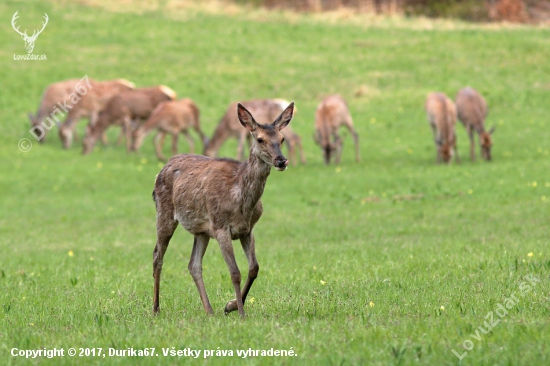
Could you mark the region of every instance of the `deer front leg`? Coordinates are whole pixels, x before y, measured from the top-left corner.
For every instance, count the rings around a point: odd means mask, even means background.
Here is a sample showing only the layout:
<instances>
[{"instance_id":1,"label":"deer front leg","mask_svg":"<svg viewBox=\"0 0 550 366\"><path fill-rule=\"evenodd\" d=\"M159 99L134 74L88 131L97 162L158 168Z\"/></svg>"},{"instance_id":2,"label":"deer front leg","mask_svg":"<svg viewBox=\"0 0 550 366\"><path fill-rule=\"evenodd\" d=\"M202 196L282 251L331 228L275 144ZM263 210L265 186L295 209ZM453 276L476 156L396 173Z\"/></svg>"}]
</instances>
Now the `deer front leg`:
<instances>
[{"instance_id":1,"label":"deer front leg","mask_svg":"<svg viewBox=\"0 0 550 366\"><path fill-rule=\"evenodd\" d=\"M159 203L158 209L157 228L157 240L153 255L153 266L154 288L154 298L153 313L159 313L159 301L160 281L164 255L166 251L170 240L177 226L177 221L174 221L173 216L169 214L174 210L167 209L163 210Z\"/></svg>"},{"instance_id":2,"label":"deer front leg","mask_svg":"<svg viewBox=\"0 0 550 366\"><path fill-rule=\"evenodd\" d=\"M222 254L227 265L228 266L231 278L235 291L235 300L237 304L237 308L241 317L245 316L241 292L240 286L241 278L241 274L238 267L236 262L232 245L231 238L229 231L223 230L219 230L217 234L217 239L219 243ZM228 311L226 306L225 312L227 315Z\"/></svg>"},{"instance_id":3,"label":"deer front leg","mask_svg":"<svg viewBox=\"0 0 550 366\"><path fill-rule=\"evenodd\" d=\"M242 301L244 306L245 301L249 291L254 281L257 277L259 270L259 265L256 259L255 252L255 243L253 234L249 233L240 237L241 244L244 252L247 258L249 266L248 276L244 286L242 290ZM233 311L238 309L236 298L227 303L225 309L226 314Z\"/></svg>"},{"instance_id":4,"label":"deer front leg","mask_svg":"<svg viewBox=\"0 0 550 366\"><path fill-rule=\"evenodd\" d=\"M186 138L188 142L191 154L194 154L194 141L187 130L186 130L181 133L186 137Z\"/></svg>"},{"instance_id":5,"label":"deer front leg","mask_svg":"<svg viewBox=\"0 0 550 366\"><path fill-rule=\"evenodd\" d=\"M210 239L208 235L197 235L194 239L194 243L191 256L188 267L189 272L193 278L198 290L205 312L209 314L213 314L213 310L209 301L205 288L202 275L202 261Z\"/></svg>"},{"instance_id":6,"label":"deer front leg","mask_svg":"<svg viewBox=\"0 0 550 366\"><path fill-rule=\"evenodd\" d=\"M132 136L131 138L132 132L132 122L130 118L126 117L123 121L123 123L121 132L121 136L124 135L126 140L126 144L127 152L131 152Z\"/></svg>"},{"instance_id":7,"label":"deer front leg","mask_svg":"<svg viewBox=\"0 0 550 366\"><path fill-rule=\"evenodd\" d=\"M453 148L455 156L455 161L456 163L460 163L460 160L458 152L457 145L456 140L457 142L456 135L454 135L454 139Z\"/></svg>"},{"instance_id":8,"label":"deer front leg","mask_svg":"<svg viewBox=\"0 0 550 366\"><path fill-rule=\"evenodd\" d=\"M168 160L163 156L162 151L162 146L164 142L165 134L164 132L159 132L155 135L154 140L154 145L157 158L161 161L165 162Z\"/></svg>"}]
</instances>

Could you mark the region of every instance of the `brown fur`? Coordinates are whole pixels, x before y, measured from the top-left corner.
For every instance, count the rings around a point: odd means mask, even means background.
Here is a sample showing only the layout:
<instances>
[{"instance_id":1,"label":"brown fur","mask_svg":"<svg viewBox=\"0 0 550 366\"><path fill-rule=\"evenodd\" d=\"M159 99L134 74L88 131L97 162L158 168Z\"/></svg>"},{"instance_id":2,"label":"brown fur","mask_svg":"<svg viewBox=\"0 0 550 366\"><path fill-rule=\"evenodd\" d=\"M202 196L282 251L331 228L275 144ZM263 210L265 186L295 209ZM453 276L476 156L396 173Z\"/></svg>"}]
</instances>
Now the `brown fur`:
<instances>
[{"instance_id":1,"label":"brown fur","mask_svg":"<svg viewBox=\"0 0 550 366\"><path fill-rule=\"evenodd\" d=\"M172 155L177 154L177 144L179 132L187 138L190 148L190 153L194 154L194 142L188 131L191 127L199 134L204 144L206 144L206 137L200 128L199 109L195 103L190 99L183 99L176 101L168 101L160 103L151 114L148 120L133 133L133 143L132 150L135 151L139 149L142 144L144 139L153 129L157 129L158 131L154 139L156 154L159 160L166 161L166 158L162 154L162 146L166 134L172 135Z\"/></svg>"},{"instance_id":2,"label":"brown fur","mask_svg":"<svg viewBox=\"0 0 550 366\"><path fill-rule=\"evenodd\" d=\"M456 133L455 129L456 121L456 108L453 102L444 93L430 93L427 97L425 107L430 125L433 131L437 152L436 162L440 164L441 160L445 163L449 163L454 155L457 162L459 162L459 158L456 145Z\"/></svg>"},{"instance_id":3,"label":"brown fur","mask_svg":"<svg viewBox=\"0 0 550 366\"><path fill-rule=\"evenodd\" d=\"M95 125L99 112L104 108L109 100L114 96L122 92L133 90L133 83L127 81L123 79L116 80L99 82L94 82L86 94L82 96L82 99L75 104L68 112L65 120L59 129L59 134L63 147L67 149L72 146L77 122L84 118L89 118L89 125Z\"/></svg>"},{"instance_id":4,"label":"brown fur","mask_svg":"<svg viewBox=\"0 0 550 366\"><path fill-rule=\"evenodd\" d=\"M485 100L477 91L472 88L467 87L462 89L457 93L456 100L457 113L459 119L465 127L468 133L470 141L470 150L471 160L475 161L475 153L474 130L478 134L482 158L489 161L492 159L491 151L492 143L491 135L494 131L494 128L488 131L485 130L485 121L488 111L487 105Z\"/></svg>"},{"instance_id":5,"label":"brown fur","mask_svg":"<svg viewBox=\"0 0 550 366\"><path fill-rule=\"evenodd\" d=\"M317 144L319 144L323 150L325 164L330 164L331 157L335 154L335 163L338 164L341 158L341 153L343 145L343 141L338 132L339 128L343 126L347 127L353 137L355 146L355 158L356 162L360 162L360 153L358 135L354 128L352 119L345 101L341 96L338 95L326 96L319 105L316 111L315 124L316 132L314 138Z\"/></svg>"},{"instance_id":6,"label":"brown fur","mask_svg":"<svg viewBox=\"0 0 550 366\"><path fill-rule=\"evenodd\" d=\"M35 115L29 114L29 116L31 127L39 126L44 120L54 112L54 108L57 107L57 103L62 103L70 97L71 93L75 93L75 87L83 81L76 79L70 79L67 80L50 84L44 91L39 107ZM39 140L41 143L45 142L45 137L47 133L48 129L44 127L44 132ZM88 80L93 84L96 83L92 80Z\"/></svg>"},{"instance_id":7,"label":"brown fur","mask_svg":"<svg viewBox=\"0 0 550 366\"><path fill-rule=\"evenodd\" d=\"M241 124L250 131L253 141L248 160L244 162L227 159L214 159L203 156L185 154L172 157L157 176L153 193L157 212L157 240L153 255L154 297L153 313L159 312L159 289L163 258L171 238L179 222L187 231L194 235L194 243L188 268L196 284L204 309L208 313L213 313L202 279L202 259L210 239L215 238L219 243L222 254L228 266L236 297L225 306L226 313L236 310L244 317L243 305L250 288L258 273L259 266L255 256L255 242L252 232L263 211L261 197L272 166L280 170L285 170L288 162L281 152L282 135L280 131L286 127L292 118L294 103L291 103L272 124L258 125L248 110L239 104L236 111ZM241 275L234 256L232 240L240 239L249 264L248 278L241 292Z\"/></svg>"},{"instance_id":8,"label":"brown fur","mask_svg":"<svg viewBox=\"0 0 550 366\"><path fill-rule=\"evenodd\" d=\"M175 94L167 93L164 86L156 86L129 90L118 94L110 99L104 109L100 113L96 124L89 126L86 137L84 140L83 153L88 155L99 138L107 129L110 125L120 125L126 140L127 150L130 151L131 147L131 134L132 130L131 125L132 120L141 119L147 119L159 103L175 99Z\"/></svg>"},{"instance_id":9,"label":"brown fur","mask_svg":"<svg viewBox=\"0 0 550 366\"><path fill-rule=\"evenodd\" d=\"M235 112L237 103L231 103L219 123L212 138L205 147L204 151L204 155L214 158L225 141L230 138L236 138L239 142L237 152L237 160L244 160L244 145L246 139L250 144L250 134L239 122ZM258 123L269 123L281 113L289 103L280 99L262 99L242 102L242 105L250 111L255 117ZM289 126L281 132L289 149L289 157L294 166L297 164L295 149L299 150L301 163L306 164L306 159L303 150L300 136L293 131Z\"/></svg>"}]
</instances>

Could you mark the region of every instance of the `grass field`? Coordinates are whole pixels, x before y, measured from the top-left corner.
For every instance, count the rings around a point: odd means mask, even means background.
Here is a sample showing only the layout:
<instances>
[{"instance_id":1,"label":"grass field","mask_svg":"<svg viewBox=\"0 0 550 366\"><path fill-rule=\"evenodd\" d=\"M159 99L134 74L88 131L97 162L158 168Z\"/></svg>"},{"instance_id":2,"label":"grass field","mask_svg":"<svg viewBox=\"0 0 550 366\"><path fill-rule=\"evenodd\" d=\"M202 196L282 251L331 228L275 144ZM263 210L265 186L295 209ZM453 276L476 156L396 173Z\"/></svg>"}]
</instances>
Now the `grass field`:
<instances>
[{"instance_id":1,"label":"grass field","mask_svg":"<svg viewBox=\"0 0 550 366\"><path fill-rule=\"evenodd\" d=\"M324 21L307 16L260 15L170 8L129 11L57 1L9 1L1 3L0 94L0 364L191 364L189 357L164 357L162 349L233 350L234 356L204 358L204 351L194 363L224 364L397 365L541 365L550 363L550 221L550 122L547 117L550 95L550 30L522 27L514 29L465 25L424 27L406 19L398 26L371 26ZM204 257L204 279L216 316L206 317L187 267L193 238L179 227L165 256L161 289L161 314L152 317L152 256L155 240L155 210L151 195L154 179L162 165L155 158L150 136L138 154L128 154L114 143L118 130L109 131L110 144L82 157L80 142L65 152L53 130L43 146L30 135L26 113L37 109L43 88L51 82L85 76L100 80L123 77L141 86L165 84L199 104L203 128L210 136L230 101L278 97L296 101L298 112L291 125L303 138L308 164L271 174L263 197L264 215L255 228L260 273L246 304L247 319L241 321L236 313L223 316L223 305L234 296L228 271L215 240ZM493 162L470 162L467 136L462 125L457 126L461 165L438 166L423 103L427 92L439 90L453 97L462 86L475 86L491 106L487 126L495 125ZM338 92L347 99L360 137L362 161L354 163L351 136L346 137L341 165L324 166L320 149L312 142L314 110L321 97ZM27 359L11 356L12 349L35 349L78 348L156 349L157 357L72 357ZM11 29L10 18L19 9L21 29L36 27L45 11L51 20L37 40L34 54L47 54L47 61L15 61L12 54L25 54L23 40ZM235 350L294 350L296 357L238 357ZM33 148L24 154L17 147L21 137L33 141ZM236 141L225 144L220 154L235 157ZM244 254L234 243L241 271L247 272ZM500 321L488 332L491 314ZM180 139L180 152L187 152L187 144ZM510 305L505 314L499 304ZM86 124L78 125L81 137Z\"/></svg>"}]
</instances>

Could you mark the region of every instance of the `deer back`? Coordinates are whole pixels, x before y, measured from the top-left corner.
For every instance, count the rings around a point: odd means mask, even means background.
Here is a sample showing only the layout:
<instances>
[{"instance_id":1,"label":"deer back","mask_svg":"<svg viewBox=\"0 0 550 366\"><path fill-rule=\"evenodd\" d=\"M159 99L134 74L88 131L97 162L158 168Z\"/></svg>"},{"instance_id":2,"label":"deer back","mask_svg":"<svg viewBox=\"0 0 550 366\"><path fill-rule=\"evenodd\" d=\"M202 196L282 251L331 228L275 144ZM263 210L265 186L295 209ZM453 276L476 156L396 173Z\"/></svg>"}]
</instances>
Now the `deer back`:
<instances>
[{"instance_id":1,"label":"deer back","mask_svg":"<svg viewBox=\"0 0 550 366\"><path fill-rule=\"evenodd\" d=\"M461 89L457 94L456 99L457 114L460 121L466 126L472 126L479 134L485 130L484 123L488 111L485 99L474 89L469 87Z\"/></svg>"}]
</instances>

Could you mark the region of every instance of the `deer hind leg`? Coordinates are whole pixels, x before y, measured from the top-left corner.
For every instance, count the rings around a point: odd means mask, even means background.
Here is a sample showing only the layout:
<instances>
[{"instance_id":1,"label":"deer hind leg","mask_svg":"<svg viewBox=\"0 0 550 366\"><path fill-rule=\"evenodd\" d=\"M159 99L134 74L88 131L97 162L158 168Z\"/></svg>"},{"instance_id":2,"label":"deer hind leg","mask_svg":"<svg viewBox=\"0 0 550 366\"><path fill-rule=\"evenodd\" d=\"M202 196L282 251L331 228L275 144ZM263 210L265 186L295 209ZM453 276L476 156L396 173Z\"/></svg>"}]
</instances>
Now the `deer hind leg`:
<instances>
[{"instance_id":1,"label":"deer hind leg","mask_svg":"<svg viewBox=\"0 0 550 366\"><path fill-rule=\"evenodd\" d=\"M296 138L296 144L298 148L300 155L302 165L307 163L303 149L301 141L301 139L298 135Z\"/></svg>"},{"instance_id":2,"label":"deer hind leg","mask_svg":"<svg viewBox=\"0 0 550 366\"><path fill-rule=\"evenodd\" d=\"M244 146L247 135L248 134L242 133L239 137L238 147L237 152L237 160L242 161L244 158Z\"/></svg>"},{"instance_id":3,"label":"deer hind leg","mask_svg":"<svg viewBox=\"0 0 550 366\"><path fill-rule=\"evenodd\" d=\"M296 166L297 165L296 154L296 143L294 139L295 138L290 138L286 140L289 150L289 157L292 164L292 165Z\"/></svg>"},{"instance_id":4,"label":"deer hind leg","mask_svg":"<svg viewBox=\"0 0 550 366\"><path fill-rule=\"evenodd\" d=\"M157 158L161 161L165 162L168 160L163 156L162 151L162 146L164 142L165 137L165 133L160 131L155 135L154 140L154 145Z\"/></svg>"},{"instance_id":5,"label":"deer hind leg","mask_svg":"<svg viewBox=\"0 0 550 366\"><path fill-rule=\"evenodd\" d=\"M351 119L351 117L350 116L348 121L346 121L346 125L352 135L354 141L355 153L355 158L356 162L360 162L360 155L359 138L357 133L353 126Z\"/></svg>"},{"instance_id":6,"label":"deer hind leg","mask_svg":"<svg viewBox=\"0 0 550 366\"><path fill-rule=\"evenodd\" d=\"M340 164L342 151L343 147L343 141L341 137L336 133L334 135L334 144L336 148L335 159L335 164Z\"/></svg>"},{"instance_id":7,"label":"deer hind leg","mask_svg":"<svg viewBox=\"0 0 550 366\"><path fill-rule=\"evenodd\" d=\"M202 275L202 261L210 239L208 235L196 235L194 239L194 243L190 260L188 265L188 269L190 273L193 278L198 290L205 312L209 314L213 314L213 310L209 301L205 288Z\"/></svg>"},{"instance_id":8,"label":"deer hind leg","mask_svg":"<svg viewBox=\"0 0 550 366\"><path fill-rule=\"evenodd\" d=\"M471 161L475 161L475 146L474 135L474 131L471 125L469 125L467 131L468 129L468 134L470 141L470 153Z\"/></svg>"},{"instance_id":9,"label":"deer hind leg","mask_svg":"<svg viewBox=\"0 0 550 366\"><path fill-rule=\"evenodd\" d=\"M153 313L159 313L159 299L160 281L163 262L163 258L169 244L169 242L177 226L177 221L174 220L173 211L173 207L164 207L159 203L157 203L157 240L153 255L153 268L154 286Z\"/></svg>"},{"instance_id":10,"label":"deer hind leg","mask_svg":"<svg viewBox=\"0 0 550 366\"><path fill-rule=\"evenodd\" d=\"M241 292L240 286L241 280L241 274L236 262L232 245L231 237L229 232L221 230L217 234L217 239L219 243L221 252L228 267L233 285L235 290L235 299L240 316L243 317L245 316ZM229 312L226 304L225 313L226 314L230 313ZM228 304L232 303L230 301Z\"/></svg>"},{"instance_id":11,"label":"deer hind leg","mask_svg":"<svg viewBox=\"0 0 550 366\"><path fill-rule=\"evenodd\" d=\"M127 152L131 152L131 146L132 140L131 142L132 136L131 138L132 132L132 123L131 118L127 117L123 120L122 124L121 135L120 134L119 139L124 135L126 140L126 144Z\"/></svg>"},{"instance_id":12,"label":"deer hind leg","mask_svg":"<svg viewBox=\"0 0 550 366\"><path fill-rule=\"evenodd\" d=\"M244 307L245 301L249 291L254 281L257 277L259 270L259 265L256 258L255 251L255 242L253 234L249 233L240 237L241 244L244 252L247 258L249 266L248 275L247 279L244 286L242 290L242 302ZM233 311L238 309L237 302L236 298L227 303L225 309L226 314Z\"/></svg>"},{"instance_id":13,"label":"deer hind leg","mask_svg":"<svg viewBox=\"0 0 550 366\"><path fill-rule=\"evenodd\" d=\"M192 154L194 154L194 142L193 138L192 138L187 130L186 130L181 133L186 137L186 138L188 142L191 155Z\"/></svg>"}]
</instances>

